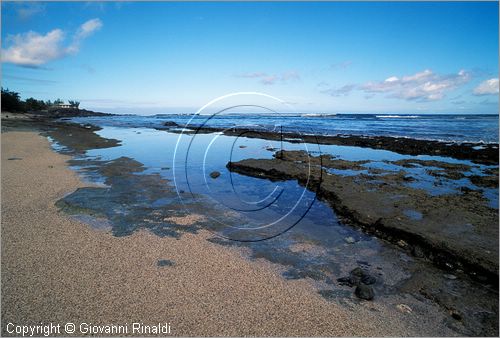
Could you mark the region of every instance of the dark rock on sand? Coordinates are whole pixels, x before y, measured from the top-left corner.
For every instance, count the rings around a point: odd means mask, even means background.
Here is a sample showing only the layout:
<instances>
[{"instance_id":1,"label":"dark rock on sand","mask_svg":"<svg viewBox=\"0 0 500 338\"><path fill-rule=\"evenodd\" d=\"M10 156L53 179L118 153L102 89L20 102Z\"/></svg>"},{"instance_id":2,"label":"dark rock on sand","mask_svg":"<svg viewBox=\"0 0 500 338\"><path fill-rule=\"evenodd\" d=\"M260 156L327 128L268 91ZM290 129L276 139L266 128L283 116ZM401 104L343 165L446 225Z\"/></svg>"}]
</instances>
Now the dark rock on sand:
<instances>
[{"instance_id":1,"label":"dark rock on sand","mask_svg":"<svg viewBox=\"0 0 500 338\"><path fill-rule=\"evenodd\" d=\"M372 287L368 285L362 284L361 284L357 286L355 290L355 295L359 298L366 300L372 300L374 297L374 292Z\"/></svg>"},{"instance_id":2,"label":"dark rock on sand","mask_svg":"<svg viewBox=\"0 0 500 338\"><path fill-rule=\"evenodd\" d=\"M161 267L172 266L175 264L173 261L165 259L161 259L163 260L158 260L157 262L157 266Z\"/></svg>"},{"instance_id":3,"label":"dark rock on sand","mask_svg":"<svg viewBox=\"0 0 500 338\"><path fill-rule=\"evenodd\" d=\"M210 173L210 177L214 179L218 178L221 174L219 173L221 172L215 171L214 171Z\"/></svg>"}]
</instances>

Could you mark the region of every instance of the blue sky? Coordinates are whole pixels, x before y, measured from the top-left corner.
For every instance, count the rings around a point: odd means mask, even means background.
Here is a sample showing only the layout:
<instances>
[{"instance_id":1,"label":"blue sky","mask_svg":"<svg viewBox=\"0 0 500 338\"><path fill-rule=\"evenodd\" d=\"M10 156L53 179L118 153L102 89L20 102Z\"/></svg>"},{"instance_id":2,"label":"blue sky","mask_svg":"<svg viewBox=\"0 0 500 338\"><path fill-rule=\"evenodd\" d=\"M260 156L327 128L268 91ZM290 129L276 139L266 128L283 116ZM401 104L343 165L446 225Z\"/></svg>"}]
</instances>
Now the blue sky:
<instances>
[{"instance_id":1,"label":"blue sky","mask_svg":"<svg viewBox=\"0 0 500 338\"><path fill-rule=\"evenodd\" d=\"M297 111L320 112L473 113L498 113L498 2L452 3L405 2L401 3L324 2L314 3L175 3L163 2L133 3L14 3L2 2L2 87L20 92L24 98L31 97L46 99L80 99L82 107L101 111L145 114L175 112L192 112L216 97L235 92L252 91L273 95L292 104Z\"/></svg>"}]
</instances>

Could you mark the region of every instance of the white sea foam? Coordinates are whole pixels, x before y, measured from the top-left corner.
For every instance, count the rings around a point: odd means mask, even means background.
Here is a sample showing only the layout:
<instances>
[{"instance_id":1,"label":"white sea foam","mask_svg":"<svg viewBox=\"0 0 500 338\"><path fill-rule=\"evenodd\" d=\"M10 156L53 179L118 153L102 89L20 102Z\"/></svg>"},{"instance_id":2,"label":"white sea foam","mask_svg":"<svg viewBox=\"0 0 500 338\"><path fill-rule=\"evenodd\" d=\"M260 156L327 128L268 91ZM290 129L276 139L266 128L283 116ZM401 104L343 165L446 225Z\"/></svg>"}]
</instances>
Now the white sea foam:
<instances>
[{"instance_id":1,"label":"white sea foam","mask_svg":"<svg viewBox=\"0 0 500 338\"><path fill-rule=\"evenodd\" d=\"M415 115L376 115L377 118L418 118L421 116Z\"/></svg>"},{"instance_id":2,"label":"white sea foam","mask_svg":"<svg viewBox=\"0 0 500 338\"><path fill-rule=\"evenodd\" d=\"M302 117L324 117L335 116L338 114L334 113L305 113L300 116Z\"/></svg>"}]
</instances>

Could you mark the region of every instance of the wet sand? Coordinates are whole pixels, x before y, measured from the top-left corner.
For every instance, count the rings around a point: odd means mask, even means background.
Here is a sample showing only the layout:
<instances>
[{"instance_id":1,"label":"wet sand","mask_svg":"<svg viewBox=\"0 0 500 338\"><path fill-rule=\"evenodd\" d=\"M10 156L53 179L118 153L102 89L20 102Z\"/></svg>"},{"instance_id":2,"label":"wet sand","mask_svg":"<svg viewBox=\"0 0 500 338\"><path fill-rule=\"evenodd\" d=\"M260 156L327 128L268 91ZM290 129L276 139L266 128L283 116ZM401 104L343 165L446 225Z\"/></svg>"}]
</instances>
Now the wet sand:
<instances>
[{"instance_id":1,"label":"wet sand","mask_svg":"<svg viewBox=\"0 0 500 338\"><path fill-rule=\"evenodd\" d=\"M373 302L362 302L354 308L345 308L325 300L312 288L308 279L289 281L282 279L274 266L262 260L249 261L236 249L220 246L206 240L212 236L203 230L197 234L183 234L179 239L156 236L144 229L124 237L114 237L106 230L96 230L59 212L54 202L85 184L67 166L68 157L52 151L47 139L34 132L2 132L2 334L7 335L6 324L10 322L23 325L43 323L66 323L121 324L139 322L147 324L170 323L173 335L329 335L354 336L405 335L452 335L457 334L434 320L432 313L424 318Z\"/></svg>"}]
</instances>

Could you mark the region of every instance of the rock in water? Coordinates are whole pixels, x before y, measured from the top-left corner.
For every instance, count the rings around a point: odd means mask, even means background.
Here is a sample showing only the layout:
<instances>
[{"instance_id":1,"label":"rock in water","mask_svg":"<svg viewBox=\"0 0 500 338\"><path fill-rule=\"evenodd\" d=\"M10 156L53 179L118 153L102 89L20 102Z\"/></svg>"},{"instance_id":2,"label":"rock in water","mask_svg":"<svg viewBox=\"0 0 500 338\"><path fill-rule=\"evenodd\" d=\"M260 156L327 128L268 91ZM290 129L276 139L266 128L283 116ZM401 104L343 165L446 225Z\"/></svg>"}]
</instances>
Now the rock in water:
<instances>
[{"instance_id":1,"label":"rock in water","mask_svg":"<svg viewBox=\"0 0 500 338\"><path fill-rule=\"evenodd\" d=\"M337 279L340 285L357 286L361 284L368 285L375 284L377 281L377 279L366 271L359 267L354 268L347 277L342 277Z\"/></svg>"},{"instance_id":2,"label":"rock in water","mask_svg":"<svg viewBox=\"0 0 500 338\"><path fill-rule=\"evenodd\" d=\"M376 278L370 275L367 274L362 277L361 282L362 283L366 285L376 284Z\"/></svg>"},{"instance_id":3,"label":"rock in water","mask_svg":"<svg viewBox=\"0 0 500 338\"><path fill-rule=\"evenodd\" d=\"M346 285L350 287L353 287L351 286L355 285L353 280L349 277L342 277L337 279L340 285Z\"/></svg>"},{"instance_id":4,"label":"rock in water","mask_svg":"<svg viewBox=\"0 0 500 338\"><path fill-rule=\"evenodd\" d=\"M169 127L177 127L178 125L178 124L172 121L167 121L162 125Z\"/></svg>"},{"instance_id":5,"label":"rock in water","mask_svg":"<svg viewBox=\"0 0 500 338\"><path fill-rule=\"evenodd\" d=\"M359 284L356 288L355 290L355 294L358 298L368 300L372 300L374 297L374 292L372 287L368 285L363 284Z\"/></svg>"},{"instance_id":6,"label":"rock in water","mask_svg":"<svg viewBox=\"0 0 500 338\"><path fill-rule=\"evenodd\" d=\"M216 171L212 171L214 172L210 173L210 177L214 179L218 178L221 174L219 173L221 172Z\"/></svg>"},{"instance_id":7,"label":"rock in water","mask_svg":"<svg viewBox=\"0 0 500 338\"><path fill-rule=\"evenodd\" d=\"M363 277L366 274L364 270L359 267L357 267L351 271L350 274L351 275L359 277Z\"/></svg>"},{"instance_id":8,"label":"rock in water","mask_svg":"<svg viewBox=\"0 0 500 338\"><path fill-rule=\"evenodd\" d=\"M352 285L358 285L366 278L371 276L366 272L366 271L359 267L357 267L351 271L349 277L351 281Z\"/></svg>"}]
</instances>

